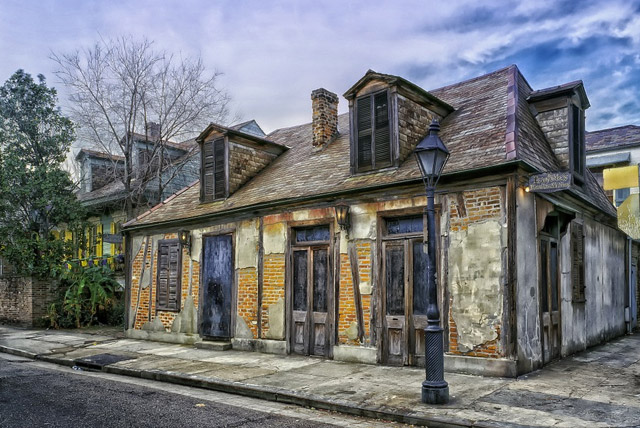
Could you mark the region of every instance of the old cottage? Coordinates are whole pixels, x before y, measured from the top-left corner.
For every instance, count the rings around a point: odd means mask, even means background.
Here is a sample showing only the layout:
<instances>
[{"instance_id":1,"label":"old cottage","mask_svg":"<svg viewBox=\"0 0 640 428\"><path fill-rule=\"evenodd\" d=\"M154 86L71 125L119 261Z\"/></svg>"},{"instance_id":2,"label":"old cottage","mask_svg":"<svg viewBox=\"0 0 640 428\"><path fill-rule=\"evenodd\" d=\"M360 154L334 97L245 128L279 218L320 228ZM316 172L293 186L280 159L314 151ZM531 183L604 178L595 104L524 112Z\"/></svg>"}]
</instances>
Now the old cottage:
<instances>
[{"instance_id":1,"label":"old cottage","mask_svg":"<svg viewBox=\"0 0 640 428\"><path fill-rule=\"evenodd\" d=\"M322 88L312 92L311 123L275 131L265 136L212 124L199 135L201 179L125 225L129 271L127 288L128 336L186 343L229 343L237 349L286 354L318 355L327 358L385 364L423 365L427 299L425 288L424 186L412 150L427 134L432 118L441 122L440 136L451 153L436 193L439 301L445 333L446 367L450 370L512 376L533 370L550 361L625 333L625 294L630 293L626 272L628 239L616 227L615 210L585 165L584 112L590 106L582 82L534 91L514 65L492 73L429 92L400 77L369 71L344 94L350 113L337 115L338 96Z\"/></svg>"}]
</instances>

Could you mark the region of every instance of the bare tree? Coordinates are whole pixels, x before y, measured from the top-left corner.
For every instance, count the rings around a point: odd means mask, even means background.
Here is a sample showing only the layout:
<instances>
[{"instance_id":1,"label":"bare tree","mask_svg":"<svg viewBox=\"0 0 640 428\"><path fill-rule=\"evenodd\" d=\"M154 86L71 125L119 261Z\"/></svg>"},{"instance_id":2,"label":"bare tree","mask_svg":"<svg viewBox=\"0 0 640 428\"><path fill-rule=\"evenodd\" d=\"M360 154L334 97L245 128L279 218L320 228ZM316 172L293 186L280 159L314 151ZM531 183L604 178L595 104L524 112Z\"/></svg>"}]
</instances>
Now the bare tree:
<instances>
[{"instance_id":1,"label":"bare tree","mask_svg":"<svg viewBox=\"0 0 640 428\"><path fill-rule=\"evenodd\" d=\"M179 172L189 154L178 159L170 155L173 141L180 141L195 136L211 122L223 123L228 115L229 98L226 92L217 87L220 72L207 73L201 59L177 57L164 51L155 50L152 42L146 39L138 42L129 36L111 40L101 40L91 48L66 54L52 54L52 58L59 66L56 75L70 89L71 111L72 117L80 127L79 134L104 151L124 158L123 165L113 165L114 177L122 182L126 196L124 208L128 218L134 216L134 208L143 204L150 190L160 196ZM138 139L148 141L144 162L135 162Z\"/></svg>"}]
</instances>

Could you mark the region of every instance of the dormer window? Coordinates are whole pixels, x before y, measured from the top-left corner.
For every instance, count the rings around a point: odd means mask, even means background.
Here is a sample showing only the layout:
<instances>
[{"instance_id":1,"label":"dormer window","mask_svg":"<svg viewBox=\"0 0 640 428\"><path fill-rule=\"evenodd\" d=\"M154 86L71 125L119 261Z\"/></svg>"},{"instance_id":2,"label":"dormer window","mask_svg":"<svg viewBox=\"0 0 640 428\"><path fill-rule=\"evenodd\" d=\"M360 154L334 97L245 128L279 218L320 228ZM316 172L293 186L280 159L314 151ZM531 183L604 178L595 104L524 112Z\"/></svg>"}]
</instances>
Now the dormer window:
<instances>
[{"instance_id":1,"label":"dormer window","mask_svg":"<svg viewBox=\"0 0 640 428\"><path fill-rule=\"evenodd\" d=\"M585 142L585 123L584 110L571 102L569 111L570 139L571 162L570 167L574 177L574 180L580 183L584 183L585 165L586 161Z\"/></svg>"},{"instance_id":2,"label":"dormer window","mask_svg":"<svg viewBox=\"0 0 640 428\"><path fill-rule=\"evenodd\" d=\"M228 194L227 175L226 167L228 163L226 159L225 138L218 138L211 141L205 141L203 145L202 156L201 183L204 183L201 187L201 198L203 202L210 202L214 200L226 198Z\"/></svg>"},{"instance_id":3,"label":"dormer window","mask_svg":"<svg viewBox=\"0 0 640 428\"><path fill-rule=\"evenodd\" d=\"M434 118L441 120L454 110L454 108L413 83L396 76L378 73L370 70L343 95L349 101L350 147L350 168L352 174L372 173L384 168L398 167L411 156L415 147L429 132L429 125Z\"/></svg>"},{"instance_id":4,"label":"dormer window","mask_svg":"<svg viewBox=\"0 0 640 428\"><path fill-rule=\"evenodd\" d=\"M360 97L356 99L356 131L357 139L356 162L358 171L365 171L392 166L390 122L389 115L389 103L388 90Z\"/></svg>"}]
</instances>

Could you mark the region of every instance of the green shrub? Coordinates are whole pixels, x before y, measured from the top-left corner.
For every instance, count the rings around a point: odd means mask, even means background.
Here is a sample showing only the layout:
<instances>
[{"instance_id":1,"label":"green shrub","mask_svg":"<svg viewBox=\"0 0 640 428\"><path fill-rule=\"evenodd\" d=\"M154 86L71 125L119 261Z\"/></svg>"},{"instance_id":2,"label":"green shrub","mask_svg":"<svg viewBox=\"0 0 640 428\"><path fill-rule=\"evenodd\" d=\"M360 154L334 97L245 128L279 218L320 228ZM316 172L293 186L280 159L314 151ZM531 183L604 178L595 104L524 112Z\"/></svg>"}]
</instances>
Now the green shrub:
<instances>
[{"instance_id":1,"label":"green shrub","mask_svg":"<svg viewBox=\"0 0 640 428\"><path fill-rule=\"evenodd\" d=\"M98 322L99 318L104 321L117 321L119 312L124 313L124 308L117 308L122 305L116 291L120 284L113 278L113 273L107 266L91 266L84 268L77 265L62 274L60 280L60 295L56 302L52 303L49 308L47 317L52 328L59 328L84 327Z\"/></svg>"}]
</instances>

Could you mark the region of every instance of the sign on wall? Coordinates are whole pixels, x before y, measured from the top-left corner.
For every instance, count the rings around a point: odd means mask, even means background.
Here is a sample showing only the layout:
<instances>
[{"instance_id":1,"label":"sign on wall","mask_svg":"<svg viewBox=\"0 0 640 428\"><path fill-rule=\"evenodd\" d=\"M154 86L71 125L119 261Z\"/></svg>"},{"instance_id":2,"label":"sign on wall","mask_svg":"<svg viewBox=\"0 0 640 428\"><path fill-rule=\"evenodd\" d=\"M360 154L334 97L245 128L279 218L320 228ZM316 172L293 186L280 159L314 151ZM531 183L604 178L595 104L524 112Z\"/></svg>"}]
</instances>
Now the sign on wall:
<instances>
[{"instance_id":1,"label":"sign on wall","mask_svg":"<svg viewBox=\"0 0 640 428\"><path fill-rule=\"evenodd\" d=\"M572 183L572 177L570 172L548 172L531 176L529 180L529 191L533 192L548 193L569 189Z\"/></svg>"},{"instance_id":2,"label":"sign on wall","mask_svg":"<svg viewBox=\"0 0 640 428\"><path fill-rule=\"evenodd\" d=\"M639 172L638 165L631 166L603 169L603 188L606 190L613 190L630 188L639 186Z\"/></svg>"}]
</instances>

